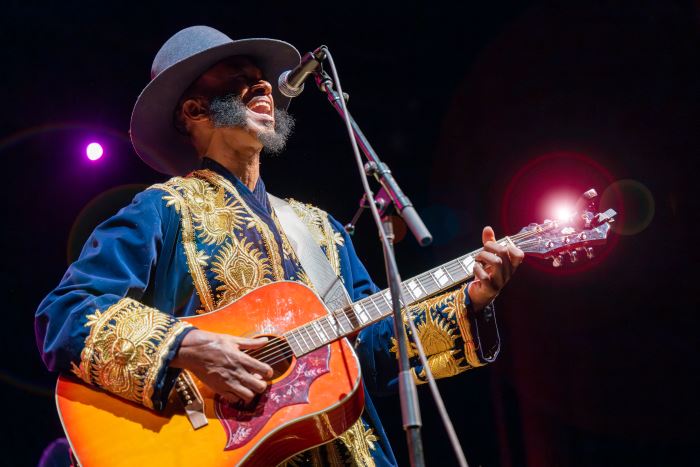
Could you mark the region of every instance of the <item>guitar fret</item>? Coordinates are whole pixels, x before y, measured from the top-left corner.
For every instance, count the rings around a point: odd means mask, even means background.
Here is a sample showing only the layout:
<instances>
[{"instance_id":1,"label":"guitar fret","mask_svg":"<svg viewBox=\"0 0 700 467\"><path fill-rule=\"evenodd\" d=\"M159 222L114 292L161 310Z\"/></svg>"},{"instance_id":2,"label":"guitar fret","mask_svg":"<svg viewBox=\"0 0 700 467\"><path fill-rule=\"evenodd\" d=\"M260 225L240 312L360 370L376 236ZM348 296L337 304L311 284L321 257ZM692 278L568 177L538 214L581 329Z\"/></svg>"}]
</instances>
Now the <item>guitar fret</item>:
<instances>
[{"instance_id":1,"label":"guitar fret","mask_svg":"<svg viewBox=\"0 0 700 467\"><path fill-rule=\"evenodd\" d=\"M375 300L376 300L376 297L378 297L378 293L373 295L366 298L368 299L379 314L379 316L383 315L383 311L382 310L377 304ZM380 296L379 296L380 299L382 297Z\"/></svg>"},{"instance_id":2,"label":"guitar fret","mask_svg":"<svg viewBox=\"0 0 700 467\"><path fill-rule=\"evenodd\" d=\"M418 283L423 291L424 295L429 295L434 292L428 281L429 278L435 284L435 280L430 273L424 273L416 277Z\"/></svg>"},{"instance_id":3,"label":"guitar fret","mask_svg":"<svg viewBox=\"0 0 700 467\"><path fill-rule=\"evenodd\" d=\"M286 333L288 343L296 355L299 356L303 351L303 350L299 344L299 343L294 331L289 331L291 332ZM291 338L294 338L294 346L292 346L292 343ZM294 347L297 347L299 351L295 351Z\"/></svg>"},{"instance_id":4,"label":"guitar fret","mask_svg":"<svg viewBox=\"0 0 700 467\"><path fill-rule=\"evenodd\" d=\"M328 342L333 340L338 337L334 327L332 318L330 315L325 317L320 320L320 324L323 330L323 331L327 338Z\"/></svg>"},{"instance_id":5,"label":"guitar fret","mask_svg":"<svg viewBox=\"0 0 700 467\"><path fill-rule=\"evenodd\" d=\"M298 337L301 337L303 343L306 348L306 352L307 351L311 350L311 348L306 341L306 340L303 335L300 331L300 328L298 328L292 332L295 334L296 334L296 338L298 341ZM304 351L304 349L301 350Z\"/></svg>"},{"instance_id":6,"label":"guitar fret","mask_svg":"<svg viewBox=\"0 0 700 467\"><path fill-rule=\"evenodd\" d=\"M437 284L438 284L439 288L443 288L445 284L449 282L449 280L445 273L444 269L443 268L439 268L432 272L431 271L431 275L434 279Z\"/></svg>"},{"instance_id":7,"label":"guitar fret","mask_svg":"<svg viewBox=\"0 0 700 467\"><path fill-rule=\"evenodd\" d=\"M321 343L326 343L330 341L330 339L328 335L321 325L319 321L314 321L313 324L316 334L323 338L323 342Z\"/></svg>"},{"instance_id":8,"label":"guitar fret","mask_svg":"<svg viewBox=\"0 0 700 467\"><path fill-rule=\"evenodd\" d=\"M428 287L428 277L432 279L434 277L429 274L424 273L419 276L418 285L420 285L426 295L429 295L435 291L433 290L429 290Z\"/></svg>"},{"instance_id":9,"label":"guitar fret","mask_svg":"<svg viewBox=\"0 0 700 467\"><path fill-rule=\"evenodd\" d=\"M389 309L393 310L393 307L389 291L388 290L382 295L381 296Z\"/></svg>"},{"instance_id":10,"label":"guitar fret","mask_svg":"<svg viewBox=\"0 0 700 467\"><path fill-rule=\"evenodd\" d=\"M351 306L346 309L347 310L345 314L349 322L350 327L351 331L352 331L361 326L362 325L360 320L352 306Z\"/></svg>"},{"instance_id":11,"label":"guitar fret","mask_svg":"<svg viewBox=\"0 0 700 467\"><path fill-rule=\"evenodd\" d=\"M342 332L345 333L352 331L352 324L347 315L347 310L349 310L349 306L340 310L340 315L346 321L349 328L348 330L344 329L342 321L339 317L336 320Z\"/></svg>"},{"instance_id":12,"label":"guitar fret","mask_svg":"<svg viewBox=\"0 0 700 467\"><path fill-rule=\"evenodd\" d=\"M462 269L458 261L451 261L446 267L447 270L450 271L450 275L453 279L453 283L457 283L465 279L465 275Z\"/></svg>"},{"instance_id":13,"label":"guitar fret","mask_svg":"<svg viewBox=\"0 0 700 467\"><path fill-rule=\"evenodd\" d=\"M469 274L469 272L463 263L464 262L460 259L461 260L456 260L455 262L468 276Z\"/></svg>"},{"instance_id":14,"label":"guitar fret","mask_svg":"<svg viewBox=\"0 0 700 467\"><path fill-rule=\"evenodd\" d=\"M425 292L425 291L417 280L413 279L410 279L407 284L407 288L414 299L418 299L419 298L426 293Z\"/></svg>"},{"instance_id":15,"label":"guitar fret","mask_svg":"<svg viewBox=\"0 0 700 467\"><path fill-rule=\"evenodd\" d=\"M355 317L355 313L350 304L341 310L342 314L348 328L348 330L343 331L347 333L354 331L354 325L353 323L358 320L352 318Z\"/></svg>"},{"instance_id":16,"label":"guitar fret","mask_svg":"<svg viewBox=\"0 0 700 467\"><path fill-rule=\"evenodd\" d=\"M314 345L314 349L318 347L320 343L319 341L321 337L318 334L314 328L313 323L309 323L312 325L307 324L304 328L311 339L311 343ZM312 330L316 336L315 338L311 332Z\"/></svg>"},{"instance_id":17,"label":"guitar fret","mask_svg":"<svg viewBox=\"0 0 700 467\"><path fill-rule=\"evenodd\" d=\"M467 270L458 259L449 263L452 265L452 269L459 275L460 280L465 278L467 273Z\"/></svg>"},{"instance_id":18,"label":"guitar fret","mask_svg":"<svg viewBox=\"0 0 700 467\"><path fill-rule=\"evenodd\" d=\"M459 263L463 264L464 267L466 271L469 276L473 275L473 270L475 262L475 258L471 255L468 255Z\"/></svg>"},{"instance_id":19,"label":"guitar fret","mask_svg":"<svg viewBox=\"0 0 700 467\"><path fill-rule=\"evenodd\" d=\"M405 296L407 295L410 296L411 300L411 301L415 301L417 297L413 292L408 286L407 284L401 284L402 290Z\"/></svg>"},{"instance_id":20,"label":"guitar fret","mask_svg":"<svg viewBox=\"0 0 700 467\"><path fill-rule=\"evenodd\" d=\"M392 293L388 290L387 289L383 295L384 300L387 304L389 308L393 310L393 302L391 294ZM401 304L401 301L398 302Z\"/></svg>"},{"instance_id":21,"label":"guitar fret","mask_svg":"<svg viewBox=\"0 0 700 467\"><path fill-rule=\"evenodd\" d=\"M309 339L310 342L311 340L312 345L308 345L307 341L307 345L310 351L311 350L316 347L313 346L314 342L313 337L310 333L306 325L299 328L300 329L300 333L303 339L304 337L303 332L301 331L305 331Z\"/></svg>"},{"instance_id":22,"label":"guitar fret","mask_svg":"<svg viewBox=\"0 0 700 467\"><path fill-rule=\"evenodd\" d=\"M355 314L358 318L361 323L364 324L370 321L370 316L367 309L363 306L361 302L357 302L353 304L353 308L355 312Z\"/></svg>"},{"instance_id":23,"label":"guitar fret","mask_svg":"<svg viewBox=\"0 0 700 467\"><path fill-rule=\"evenodd\" d=\"M339 334L337 328L337 321L334 315L332 314L331 314L324 318L326 323L327 323L330 330L333 334L333 338L335 338L339 337Z\"/></svg>"}]
</instances>

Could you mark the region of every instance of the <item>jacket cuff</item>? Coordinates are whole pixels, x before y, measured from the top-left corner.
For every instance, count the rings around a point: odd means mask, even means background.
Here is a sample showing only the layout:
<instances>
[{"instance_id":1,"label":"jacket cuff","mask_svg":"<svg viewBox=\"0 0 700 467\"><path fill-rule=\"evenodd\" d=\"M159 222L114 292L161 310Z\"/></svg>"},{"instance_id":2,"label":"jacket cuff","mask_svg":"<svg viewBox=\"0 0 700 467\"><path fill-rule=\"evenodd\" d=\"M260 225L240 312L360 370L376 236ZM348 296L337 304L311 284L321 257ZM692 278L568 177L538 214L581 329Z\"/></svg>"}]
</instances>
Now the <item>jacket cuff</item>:
<instances>
[{"instance_id":1,"label":"jacket cuff","mask_svg":"<svg viewBox=\"0 0 700 467\"><path fill-rule=\"evenodd\" d=\"M193 326L170 315L144 305L132 299L124 298L103 312L96 310L94 314L88 315L85 326L91 329L86 339L79 365L72 363L72 372L84 381L123 398L143 405L151 409L161 409L168 393L166 389L169 379L171 387L178 373L168 370L168 365L174 356L184 335Z\"/></svg>"},{"instance_id":2,"label":"jacket cuff","mask_svg":"<svg viewBox=\"0 0 700 467\"><path fill-rule=\"evenodd\" d=\"M477 313L473 307L468 292L469 282L461 288L466 311L467 312L460 315L458 321L465 345L465 355L469 364L474 367L481 366L495 361L500 350L500 337L497 325L494 305L493 301L482 310Z\"/></svg>"}]
</instances>

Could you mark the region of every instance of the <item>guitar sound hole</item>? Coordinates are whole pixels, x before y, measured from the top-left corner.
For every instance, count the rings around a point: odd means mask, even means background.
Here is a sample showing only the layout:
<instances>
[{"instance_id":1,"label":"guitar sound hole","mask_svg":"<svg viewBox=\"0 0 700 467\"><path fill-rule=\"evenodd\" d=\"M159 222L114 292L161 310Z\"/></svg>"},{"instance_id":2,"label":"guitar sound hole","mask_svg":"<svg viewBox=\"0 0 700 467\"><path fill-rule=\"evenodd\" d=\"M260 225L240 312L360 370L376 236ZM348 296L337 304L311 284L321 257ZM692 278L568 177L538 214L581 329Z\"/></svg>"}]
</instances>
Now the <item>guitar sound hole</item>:
<instances>
[{"instance_id":1,"label":"guitar sound hole","mask_svg":"<svg viewBox=\"0 0 700 467\"><path fill-rule=\"evenodd\" d=\"M285 339L272 335L263 335L259 337L267 337L269 341L265 346L254 353L261 355L261 360L271 366L273 370L273 380L278 378L285 374L289 369L293 361L293 353Z\"/></svg>"}]
</instances>

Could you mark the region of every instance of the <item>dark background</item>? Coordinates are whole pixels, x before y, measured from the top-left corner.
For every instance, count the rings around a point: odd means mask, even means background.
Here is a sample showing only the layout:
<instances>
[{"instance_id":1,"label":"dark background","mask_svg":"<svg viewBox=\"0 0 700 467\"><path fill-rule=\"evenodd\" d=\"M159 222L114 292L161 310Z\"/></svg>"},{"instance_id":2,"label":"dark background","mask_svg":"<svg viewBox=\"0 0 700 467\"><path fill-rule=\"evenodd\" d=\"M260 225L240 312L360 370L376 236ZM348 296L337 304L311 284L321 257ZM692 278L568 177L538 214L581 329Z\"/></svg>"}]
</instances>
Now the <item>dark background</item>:
<instances>
[{"instance_id":1,"label":"dark background","mask_svg":"<svg viewBox=\"0 0 700 467\"><path fill-rule=\"evenodd\" d=\"M304 52L325 43L333 52L355 117L425 218L435 237L434 246L421 250L409 236L397 244L398 259L405 278L479 246L481 226L491 224L501 236L546 216L541 200L557 192L577 193L593 186L602 194L614 181L625 180L605 201L623 215L610 242L593 262L556 272L530 257L496 302L503 347L497 363L439 383L472 466L692 465L697 462L697 308L694 229L698 210L695 164L700 119L699 4L669 1L473 2L343 2L343 7L299 2L198 2L153 4L62 1L46 5L5 1L0 19L2 77L0 123L0 156L3 162L2 295L4 302L0 335L3 465L34 465L44 446L62 433L53 402L54 375L46 373L34 343L33 314L40 300L55 286L91 228L128 201L138 188L165 179L139 160L128 142L128 123L134 100L148 80L151 62L160 45L177 30L195 24L209 24L236 38L262 36L288 40ZM269 191L318 204L344 222L350 220L361 192L342 125L322 95L310 87L291 105L298 127L283 157L263 159L262 172ZM428 465L453 464L450 449L427 391L421 391ZM384 285L382 259L368 216L360 221L355 243L377 283ZM401 465L407 464L397 398L377 399ZM83 148L92 138L104 143L107 153L97 164L86 161Z\"/></svg>"}]
</instances>

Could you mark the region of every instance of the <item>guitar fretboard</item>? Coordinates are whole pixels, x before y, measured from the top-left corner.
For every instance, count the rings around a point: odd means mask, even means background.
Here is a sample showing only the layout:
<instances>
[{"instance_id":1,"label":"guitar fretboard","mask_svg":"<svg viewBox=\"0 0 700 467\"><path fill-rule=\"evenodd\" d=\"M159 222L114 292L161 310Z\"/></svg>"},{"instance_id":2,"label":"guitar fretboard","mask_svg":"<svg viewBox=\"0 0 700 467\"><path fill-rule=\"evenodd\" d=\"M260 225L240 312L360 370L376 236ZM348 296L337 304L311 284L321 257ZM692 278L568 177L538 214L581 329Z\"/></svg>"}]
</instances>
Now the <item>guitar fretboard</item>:
<instances>
[{"instance_id":1,"label":"guitar fretboard","mask_svg":"<svg viewBox=\"0 0 700 467\"><path fill-rule=\"evenodd\" d=\"M285 333L284 336L292 350L297 357L312 351L337 339L349 335L392 314L391 296L389 290L385 289L343 308L335 310L328 315L318 319ZM473 271L476 255L483 250L479 249L402 282L400 303L402 307L411 305L465 281L473 277ZM498 241L502 244L508 244L509 238Z\"/></svg>"}]
</instances>

